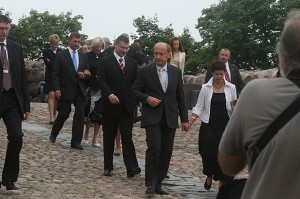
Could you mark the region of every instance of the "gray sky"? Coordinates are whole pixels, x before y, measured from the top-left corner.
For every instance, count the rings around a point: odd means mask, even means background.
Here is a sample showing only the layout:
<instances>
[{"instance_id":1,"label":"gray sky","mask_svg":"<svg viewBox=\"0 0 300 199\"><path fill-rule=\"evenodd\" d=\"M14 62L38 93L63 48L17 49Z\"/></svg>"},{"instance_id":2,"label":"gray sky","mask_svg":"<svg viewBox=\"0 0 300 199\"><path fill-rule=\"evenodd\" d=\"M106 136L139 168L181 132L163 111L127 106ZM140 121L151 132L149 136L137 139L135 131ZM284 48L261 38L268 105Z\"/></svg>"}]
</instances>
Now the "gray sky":
<instances>
[{"instance_id":1,"label":"gray sky","mask_svg":"<svg viewBox=\"0 0 300 199\"><path fill-rule=\"evenodd\" d=\"M201 16L201 9L208 8L213 4L218 4L220 0L170 0L172 1L164 0L108 0L104 1L96 0L53 0L49 1L43 0L28 0L24 1L16 0L1 0L1 4L0 7L3 7L6 12L10 12L13 23L17 24L19 18L23 16L29 16L30 9L36 10L39 12L49 11L50 14L55 14L57 15L63 12L72 11L72 16L78 15L82 15L84 19L80 21L82 24L82 29L81 33L88 35L89 39L99 36L104 36L108 37L112 40L119 35L123 33L133 34L136 30L132 25L134 19L143 15L147 18L153 18L156 14L159 21L159 26L165 28L171 23L175 34L181 34L184 28L188 27L192 35L197 41L201 40L198 31L194 28L197 22L197 18Z\"/></svg>"}]
</instances>

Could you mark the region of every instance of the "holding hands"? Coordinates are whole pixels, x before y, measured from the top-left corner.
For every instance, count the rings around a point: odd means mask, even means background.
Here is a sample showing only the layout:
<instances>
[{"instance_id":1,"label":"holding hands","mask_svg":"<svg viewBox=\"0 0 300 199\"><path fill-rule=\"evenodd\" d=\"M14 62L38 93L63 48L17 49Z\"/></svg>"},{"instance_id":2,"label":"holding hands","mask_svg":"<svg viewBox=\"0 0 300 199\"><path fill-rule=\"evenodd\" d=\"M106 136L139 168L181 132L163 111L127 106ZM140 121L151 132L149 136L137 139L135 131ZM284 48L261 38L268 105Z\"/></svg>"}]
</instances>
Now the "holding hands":
<instances>
[{"instance_id":1,"label":"holding hands","mask_svg":"<svg viewBox=\"0 0 300 199\"><path fill-rule=\"evenodd\" d=\"M189 121L189 126L190 128L197 119L198 117L199 116L193 113L192 114L192 115Z\"/></svg>"}]
</instances>

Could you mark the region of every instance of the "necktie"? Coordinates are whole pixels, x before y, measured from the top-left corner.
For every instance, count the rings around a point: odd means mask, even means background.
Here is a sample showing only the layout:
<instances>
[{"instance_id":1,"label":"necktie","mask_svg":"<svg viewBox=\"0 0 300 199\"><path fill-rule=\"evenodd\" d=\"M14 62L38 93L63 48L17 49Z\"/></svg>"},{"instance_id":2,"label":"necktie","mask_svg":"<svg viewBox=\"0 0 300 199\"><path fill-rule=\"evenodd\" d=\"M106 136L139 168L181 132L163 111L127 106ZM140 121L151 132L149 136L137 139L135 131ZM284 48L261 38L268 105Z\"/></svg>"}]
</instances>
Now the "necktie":
<instances>
[{"instance_id":1,"label":"necktie","mask_svg":"<svg viewBox=\"0 0 300 199\"><path fill-rule=\"evenodd\" d=\"M157 69L159 70L159 79L164 92L166 91L166 88L164 74L164 69L162 68Z\"/></svg>"},{"instance_id":2,"label":"necktie","mask_svg":"<svg viewBox=\"0 0 300 199\"><path fill-rule=\"evenodd\" d=\"M5 45L4 43L0 43L1 47L1 59L3 67L3 89L8 90L12 87L11 82L10 76L9 75L9 63L8 63L6 51L4 47Z\"/></svg>"},{"instance_id":3,"label":"necktie","mask_svg":"<svg viewBox=\"0 0 300 199\"><path fill-rule=\"evenodd\" d=\"M123 73L124 73L124 67L123 58L120 58L119 61L120 68Z\"/></svg>"},{"instance_id":4,"label":"necktie","mask_svg":"<svg viewBox=\"0 0 300 199\"><path fill-rule=\"evenodd\" d=\"M72 58L75 70L77 73L78 65L76 56L76 52L74 49L72 52Z\"/></svg>"},{"instance_id":5,"label":"necktie","mask_svg":"<svg viewBox=\"0 0 300 199\"><path fill-rule=\"evenodd\" d=\"M230 79L229 74L226 68L225 73L225 79L230 82Z\"/></svg>"}]
</instances>

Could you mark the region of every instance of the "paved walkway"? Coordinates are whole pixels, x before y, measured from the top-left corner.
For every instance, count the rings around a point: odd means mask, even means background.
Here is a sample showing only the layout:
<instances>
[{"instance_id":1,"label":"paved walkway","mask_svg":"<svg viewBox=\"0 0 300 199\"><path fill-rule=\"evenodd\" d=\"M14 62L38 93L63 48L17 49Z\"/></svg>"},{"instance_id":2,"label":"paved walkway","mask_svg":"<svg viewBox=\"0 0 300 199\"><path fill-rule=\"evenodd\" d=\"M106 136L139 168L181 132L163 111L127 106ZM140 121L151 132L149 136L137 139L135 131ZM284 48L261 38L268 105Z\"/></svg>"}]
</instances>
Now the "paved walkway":
<instances>
[{"instance_id":1,"label":"paved walkway","mask_svg":"<svg viewBox=\"0 0 300 199\"><path fill-rule=\"evenodd\" d=\"M170 167L170 179L163 181L163 187L171 194L167 196L151 195L145 195L144 174L144 158L146 146L144 129L139 128L139 123L134 125L133 134L138 160L142 171L141 175L131 178L127 178L122 156L114 156L115 175L111 177L103 177L103 152L102 148L93 147L83 143L84 151L75 150L70 148L70 130L72 119L72 114L59 135L55 144L49 142L48 138L50 133L51 126L48 124L47 105L40 103L31 103L32 109L30 118L23 125L25 135L23 148L21 154L21 167L19 181L15 184L21 189L16 191L6 191L3 186L0 191L0 198L10 198L14 199L23 198L29 198L36 199L40 198L63 199L76 198L74 199L112 198L119 199L132 198L132 199L145 198L215 198L217 193L217 183L214 181L211 191L207 191L202 187L206 177L201 174L202 163L197 148L198 126L193 127L189 133L185 133L177 132L172 160ZM0 121L0 168L2 171L6 145L6 132L4 124Z\"/></svg>"}]
</instances>

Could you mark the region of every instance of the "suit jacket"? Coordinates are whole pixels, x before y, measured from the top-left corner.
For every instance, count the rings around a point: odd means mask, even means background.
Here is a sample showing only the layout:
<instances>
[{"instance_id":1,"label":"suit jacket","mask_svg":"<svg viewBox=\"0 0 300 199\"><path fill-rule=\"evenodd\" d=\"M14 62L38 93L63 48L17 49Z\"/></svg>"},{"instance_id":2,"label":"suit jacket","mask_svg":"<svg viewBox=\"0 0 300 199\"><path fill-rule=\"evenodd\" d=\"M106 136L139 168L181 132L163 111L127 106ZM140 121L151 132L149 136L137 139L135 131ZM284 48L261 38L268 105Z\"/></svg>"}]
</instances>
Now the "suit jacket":
<instances>
[{"instance_id":1,"label":"suit jacket","mask_svg":"<svg viewBox=\"0 0 300 199\"><path fill-rule=\"evenodd\" d=\"M188 122L188 110L186 106L185 100L185 96L183 88L182 74L180 69L172 65L168 65L168 86L165 94L160 83L155 63L149 65L140 69L136 80L133 87L133 94L135 99L143 103L142 110L142 114L141 127L144 127L152 125L158 125L161 121L164 110L166 117L167 123L169 128L177 128L178 124L178 113L180 117L182 122ZM153 108L147 104L147 98L150 96L157 98L161 100L161 103L157 107Z\"/></svg>"},{"instance_id":2,"label":"suit jacket","mask_svg":"<svg viewBox=\"0 0 300 199\"><path fill-rule=\"evenodd\" d=\"M58 52L62 51L62 49L58 48L57 49L56 53L55 53L49 48L44 50L43 51L43 55L42 57L46 66L45 71L45 81L50 80L54 79L53 78L53 70L55 57Z\"/></svg>"},{"instance_id":3,"label":"suit jacket","mask_svg":"<svg viewBox=\"0 0 300 199\"><path fill-rule=\"evenodd\" d=\"M28 85L23 54L22 46L18 43L9 39L7 39L7 51L8 55L10 72L12 85L14 88L19 104L22 113L29 112L30 112L30 100L28 90ZM0 71L0 87L2 91L3 85L3 69L1 64ZM0 100L1 98L1 91L0 93Z\"/></svg>"},{"instance_id":4,"label":"suit jacket","mask_svg":"<svg viewBox=\"0 0 300 199\"><path fill-rule=\"evenodd\" d=\"M137 74L138 66L136 62L132 59L126 56L125 59L125 63L124 74L121 70L118 62L113 54L100 59L100 66L98 70L97 76L98 80L98 87L100 86L102 97L102 101L101 105L102 113L113 113L117 114L121 112L125 105L130 115L134 116L133 115L136 104L133 98L132 93L132 86L136 78ZM119 99L120 103L116 105L111 104L108 98L112 94L116 95Z\"/></svg>"},{"instance_id":5,"label":"suit jacket","mask_svg":"<svg viewBox=\"0 0 300 199\"><path fill-rule=\"evenodd\" d=\"M241 93L242 89L243 89L245 84L244 83L241 77L239 70L240 69L233 64L229 64L230 72L231 76L230 82L235 85L238 93ZM205 83L207 83L210 79L212 76L211 68L210 65L207 69L205 80Z\"/></svg>"},{"instance_id":6,"label":"suit jacket","mask_svg":"<svg viewBox=\"0 0 300 199\"><path fill-rule=\"evenodd\" d=\"M64 100L72 100L75 98L77 89L77 84L78 84L82 93L85 98L87 94L86 91L85 81L88 79L79 79L79 78L76 71L75 70L71 55L70 54L69 50L68 48L58 53L57 54L55 58L53 72L53 82L54 90L61 90L61 99ZM79 71L83 72L85 69L89 70L89 64L88 59L86 55L80 51L78 51L79 62L78 67L78 73Z\"/></svg>"}]
</instances>

